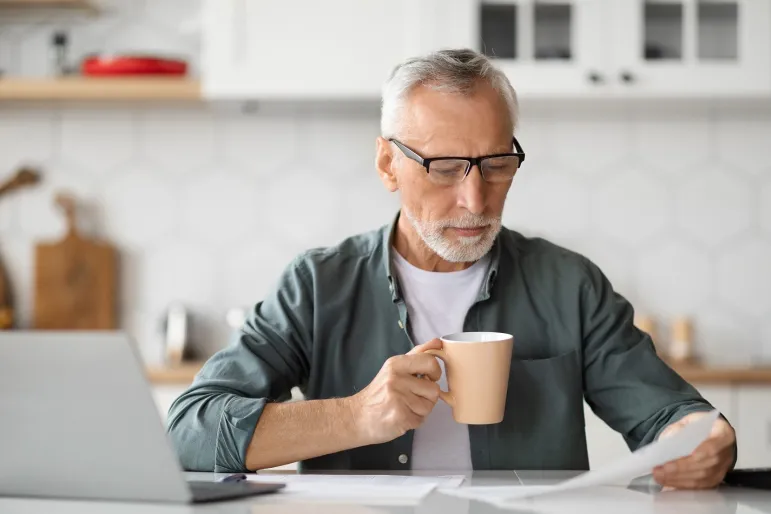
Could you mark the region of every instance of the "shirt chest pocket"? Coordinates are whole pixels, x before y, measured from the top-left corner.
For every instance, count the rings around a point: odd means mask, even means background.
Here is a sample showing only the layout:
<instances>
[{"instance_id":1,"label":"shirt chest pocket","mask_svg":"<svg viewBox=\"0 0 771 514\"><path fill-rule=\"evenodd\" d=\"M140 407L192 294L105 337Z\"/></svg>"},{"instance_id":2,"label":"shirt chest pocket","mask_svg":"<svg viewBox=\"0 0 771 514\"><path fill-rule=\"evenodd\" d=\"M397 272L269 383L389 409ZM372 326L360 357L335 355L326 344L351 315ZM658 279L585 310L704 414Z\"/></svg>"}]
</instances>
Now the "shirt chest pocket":
<instances>
[{"instance_id":1,"label":"shirt chest pocket","mask_svg":"<svg viewBox=\"0 0 771 514\"><path fill-rule=\"evenodd\" d=\"M583 428L583 388L581 355L576 349L553 357L533 359L513 359L511 364L505 416L502 424L510 430L523 434L555 433L555 428L562 434Z\"/></svg>"}]
</instances>

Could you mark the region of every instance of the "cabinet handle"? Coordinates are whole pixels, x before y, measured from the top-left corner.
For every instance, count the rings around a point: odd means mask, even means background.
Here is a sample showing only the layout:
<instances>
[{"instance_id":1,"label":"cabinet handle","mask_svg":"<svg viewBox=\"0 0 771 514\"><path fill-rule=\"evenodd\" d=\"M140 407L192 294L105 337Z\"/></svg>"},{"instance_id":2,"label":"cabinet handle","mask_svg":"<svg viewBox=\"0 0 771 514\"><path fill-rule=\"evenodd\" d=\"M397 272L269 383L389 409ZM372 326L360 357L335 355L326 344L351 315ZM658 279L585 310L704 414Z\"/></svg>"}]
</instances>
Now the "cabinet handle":
<instances>
[{"instance_id":1,"label":"cabinet handle","mask_svg":"<svg viewBox=\"0 0 771 514\"><path fill-rule=\"evenodd\" d=\"M600 73L596 71L593 71L588 74L588 80L593 83L596 84L600 84L604 82L603 77Z\"/></svg>"},{"instance_id":2,"label":"cabinet handle","mask_svg":"<svg viewBox=\"0 0 771 514\"><path fill-rule=\"evenodd\" d=\"M634 82L635 81L635 77L631 72L627 71L623 71L620 75L621 80L625 83L630 84Z\"/></svg>"}]
</instances>

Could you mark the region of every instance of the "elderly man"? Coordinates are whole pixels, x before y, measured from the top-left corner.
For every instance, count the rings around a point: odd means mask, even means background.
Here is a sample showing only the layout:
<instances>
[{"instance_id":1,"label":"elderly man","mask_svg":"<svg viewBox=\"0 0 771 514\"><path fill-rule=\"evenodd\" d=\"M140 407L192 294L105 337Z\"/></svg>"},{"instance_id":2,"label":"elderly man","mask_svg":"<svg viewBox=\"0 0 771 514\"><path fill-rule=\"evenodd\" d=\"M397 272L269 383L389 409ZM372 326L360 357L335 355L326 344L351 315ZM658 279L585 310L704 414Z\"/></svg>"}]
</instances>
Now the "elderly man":
<instances>
[{"instance_id":1,"label":"elderly man","mask_svg":"<svg viewBox=\"0 0 771 514\"><path fill-rule=\"evenodd\" d=\"M635 450L697 418L713 407L656 356L650 337L633 326L633 309L590 260L541 239L532 239L500 226L504 202L525 154L514 134L517 117L515 92L506 77L483 56L469 50L447 50L408 60L396 68L382 90L382 137L377 138L376 169L387 190L400 193L401 211L392 224L345 240L335 247L310 250L291 262L274 291L255 306L236 340L208 361L190 388L171 407L168 431L187 470L239 471L260 469L300 461L303 468L355 470L588 469L583 413L583 400ZM439 361L424 351L442 347L436 337L460 331L496 331L514 334L515 344L504 420L494 425L464 425L454 422L449 406L437 400L440 387L447 387ZM690 456L654 471L660 483L685 489L716 486L735 461L735 433L727 422L719 418L709 439ZM296 385L308 400L282 404Z\"/></svg>"}]
</instances>

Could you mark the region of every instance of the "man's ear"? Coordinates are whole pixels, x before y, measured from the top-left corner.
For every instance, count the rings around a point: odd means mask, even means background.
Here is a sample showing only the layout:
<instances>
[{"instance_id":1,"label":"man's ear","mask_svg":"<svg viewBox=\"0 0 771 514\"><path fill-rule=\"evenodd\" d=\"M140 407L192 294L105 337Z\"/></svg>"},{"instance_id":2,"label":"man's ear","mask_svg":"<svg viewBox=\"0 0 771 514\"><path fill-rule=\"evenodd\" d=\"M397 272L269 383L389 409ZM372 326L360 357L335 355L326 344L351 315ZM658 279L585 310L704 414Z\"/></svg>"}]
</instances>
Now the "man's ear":
<instances>
[{"instance_id":1,"label":"man's ear","mask_svg":"<svg viewBox=\"0 0 771 514\"><path fill-rule=\"evenodd\" d=\"M377 145L376 152L376 167L381 180L385 186L390 192L394 192L398 190L398 182L394 170L395 158L393 150L393 145L383 137L378 137L376 141Z\"/></svg>"}]
</instances>

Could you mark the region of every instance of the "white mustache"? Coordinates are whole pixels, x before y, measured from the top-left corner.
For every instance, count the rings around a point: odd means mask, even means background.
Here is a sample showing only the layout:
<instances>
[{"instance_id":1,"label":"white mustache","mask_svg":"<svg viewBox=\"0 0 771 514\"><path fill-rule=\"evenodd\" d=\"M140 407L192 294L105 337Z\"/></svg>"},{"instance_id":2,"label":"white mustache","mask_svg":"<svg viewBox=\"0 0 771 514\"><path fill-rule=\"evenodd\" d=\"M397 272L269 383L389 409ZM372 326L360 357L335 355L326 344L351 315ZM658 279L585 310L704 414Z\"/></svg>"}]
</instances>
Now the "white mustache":
<instances>
[{"instance_id":1,"label":"white mustache","mask_svg":"<svg viewBox=\"0 0 771 514\"><path fill-rule=\"evenodd\" d=\"M439 229L452 228L469 229L482 228L490 226L494 226L500 223L500 218L489 218L482 216L472 215L468 214L456 219L440 220L430 222L433 228Z\"/></svg>"}]
</instances>

